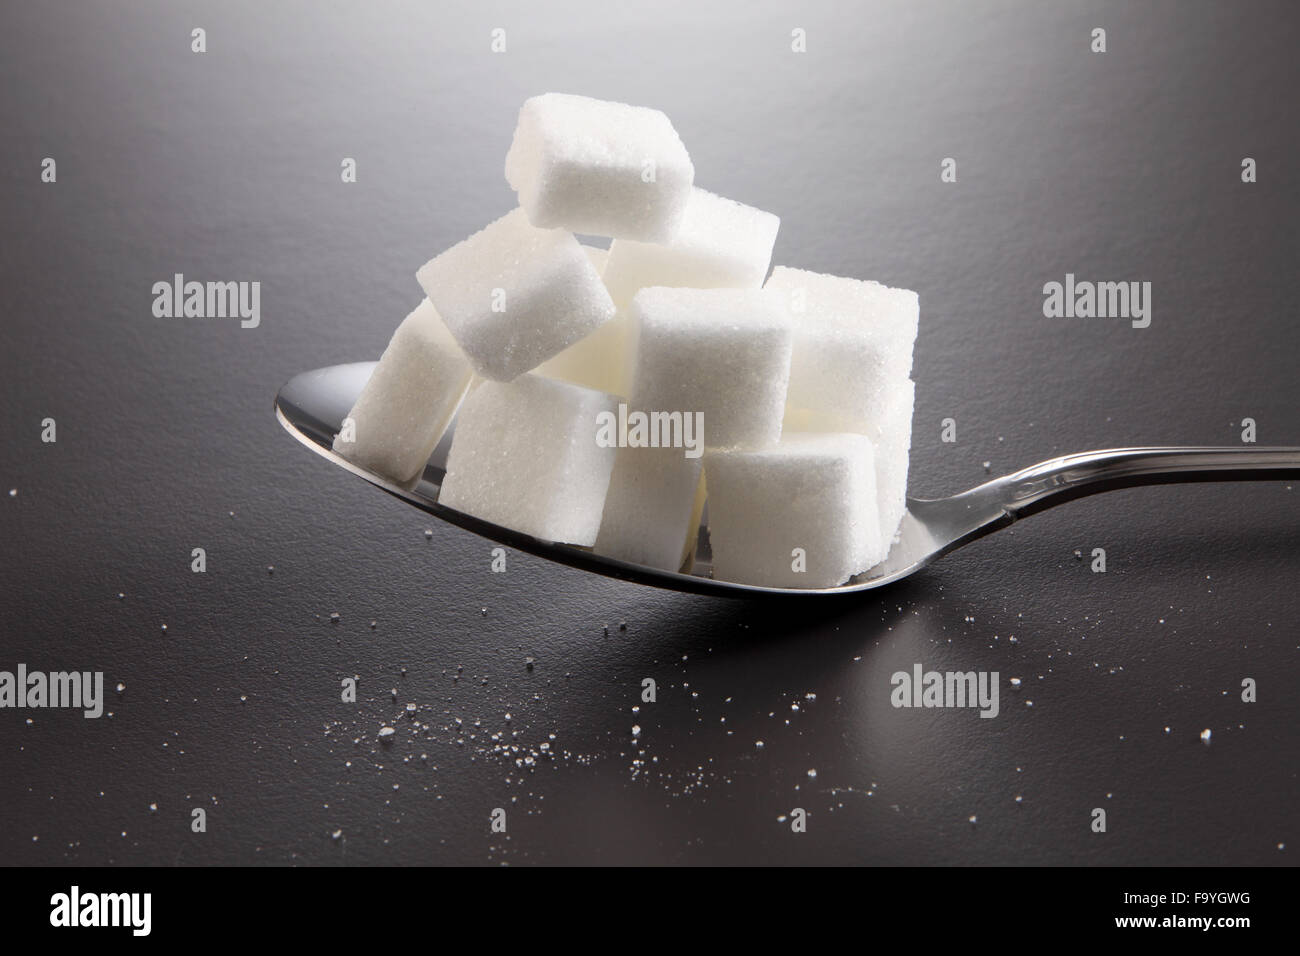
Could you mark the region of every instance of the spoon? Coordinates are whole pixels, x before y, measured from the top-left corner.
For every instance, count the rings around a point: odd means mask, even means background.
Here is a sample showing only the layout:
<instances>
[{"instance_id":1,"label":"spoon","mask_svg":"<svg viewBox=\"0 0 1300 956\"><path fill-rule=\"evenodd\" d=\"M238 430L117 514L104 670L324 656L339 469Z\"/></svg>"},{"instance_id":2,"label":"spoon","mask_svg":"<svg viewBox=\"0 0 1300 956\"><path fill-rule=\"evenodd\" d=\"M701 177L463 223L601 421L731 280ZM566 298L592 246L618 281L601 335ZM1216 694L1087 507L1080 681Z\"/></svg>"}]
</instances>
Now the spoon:
<instances>
[{"instance_id":1,"label":"spoon","mask_svg":"<svg viewBox=\"0 0 1300 956\"><path fill-rule=\"evenodd\" d=\"M800 589L769 587L713 579L711 553L703 521L691 573L677 573L607 558L586 548L542 540L439 505L437 500L455 422L439 443L421 477L408 488L359 467L333 452L330 445L376 363L364 362L316 369L294 377L282 387L275 400L276 415L287 430L314 452L425 512L513 548L610 577L684 592L741 597L760 594L811 595L838 594L873 589L907 577L951 551L1025 517L1073 499L1113 489L1174 482L1300 479L1300 448L1135 447L1092 451L1051 459L946 498L930 499L909 498L899 533L885 561L834 588Z\"/></svg>"}]
</instances>

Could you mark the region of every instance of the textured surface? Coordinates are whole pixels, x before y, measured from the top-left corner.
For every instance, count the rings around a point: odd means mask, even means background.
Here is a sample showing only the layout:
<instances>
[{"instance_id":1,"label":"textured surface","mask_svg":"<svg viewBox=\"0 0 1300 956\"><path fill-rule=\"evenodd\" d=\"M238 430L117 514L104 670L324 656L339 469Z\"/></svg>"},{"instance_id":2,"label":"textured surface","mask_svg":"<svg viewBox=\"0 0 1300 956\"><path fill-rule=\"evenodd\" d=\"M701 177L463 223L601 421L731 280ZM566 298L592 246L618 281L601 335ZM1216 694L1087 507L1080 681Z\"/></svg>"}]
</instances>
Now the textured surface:
<instances>
[{"instance_id":1,"label":"textured surface","mask_svg":"<svg viewBox=\"0 0 1300 956\"><path fill-rule=\"evenodd\" d=\"M427 519L299 446L272 416L274 390L301 370L377 356L418 293L412 270L514 202L500 169L518 104L540 90L565 89L662 106L689 144L702 182L784 216L776 261L918 289L926 312L916 351L915 492L950 493L1055 454L1135 443L1236 444L1248 416L1263 443L1300 444L1297 377L1297 26L1292 2L996 3L799 4L501 5L482 15L465 6L225 3L201 8L162 0L52 10L11 4L0 32L3 319L0 323L0 644L6 664L104 669L114 717L0 711L0 855L4 863L757 862L1088 864L1288 863L1296 856L1300 734L1300 489L1277 483L1142 488L1077 501L974 544L903 584L850 600L746 603L649 591L511 554L506 574L490 573L490 543ZM1041 286L1065 275L1153 281L1152 327L1043 318ZM263 322L153 319L149 286L174 274L263 281ZM915 665L1000 673L1002 714L891 708L890 674ZM559 754L530 772L493 750L492 733ZM405 703L424 706L429 738L414 738ZM805 835L776 820L798 805L811 811ZM360 674L358 704L341 704L339 680ZM488 832L495 807L511 808L508 838ZM43 156L58 157L58 184L38 181ZM1089 30L1107 28L1109 52L1089 53ZM490 54L490 29L508 29L509 52ZM189 52L192 27L208 29L208 54ZM189 831L192 807L208 807L208 833ZM1258 160L1259 183L1240 182L1241 157ZM1242 678L1259 680L1259 703L1240 702ZM340 183L339 162L358 159L358 183ZM40 443L41 418L57 419L58 443ZM1090 832L1092 808L1108 809L1108 833ZM374 734L395 720L402 734L386 749ZM807 54L789 52L793 27L807 30ZM939 181L942 158L958 160L957 183ZM658 703L640 702L643 678L658 680ZM207 573L189 570L196 546L207 547ZM1107 573L1090 572L1095 547L1107 549ZM958 441L939 441L949 416Z\"/></svg>"},{"instance_id":2,"label":"textured surface","mask_svg":"<svg viewBox=\"0 0 1300 956\"><path fill-rule=\"evenodd\" d=\"M905 380L890 391L877 416L870 422L857 421L858 429L872 441L881 529L886 539L893 540L906 509L907 483L910 460L909 453L915 404L915 382ZM784 434L795 432L832 432L841 430L845 424L835 416L812 412L806 409L792 409L787 402L782 426Z\"/></svg>"},{"instance_id":3,"label":"textured surface","mask_svg":"<svg viewBox=\"0 0 1300 956\"><path fill-rule=\"evenodd\" d=\"M631 407L647 413L681 413L702 423L703 441L708 447L760 447L779 440L790 364L791 336L789 317L779 296L756 289L698 289L648 288L637 293L630 308L632 366Z\"/></svg>"},{"instance_id":4,"label":"textured surface","mask_svg":"<svg viewBox=\"0 0 1300 956\"><path fill-rule=\"evenodd\" d=\"M541 374L620 396L626 396L630 369L627 340L628 328L626 313L620 312L592 332L540 365L537 370ZM608 259L608 249L584 245L583 249L598 273L602 273Z\"/></svg>"},{"instance_id":5,"label":"textured surface","mask_svg":"<svg viewBox=\"0 0 1300 956\"><path fill-rule=\"evenodd\" d=\"M764 283L780 221L777 215L695 188L691 193L680 228L669 243L647 243L624 239L613 241L603 277L617 305L626 305L640 288L655 286L757 288Z\"/></svg>"},{"instance_id":6,"label":"textured surface","mask_svg":"<svg viewBox=\"0 0 1300 956\"><path fill-rule=\"evenodd\" d=\"M530 225L522 209L517 208L423 264L416 273L418 281L478 373L494 380L508 381L540 364L589 334L613 317L615 310L594 263L571 233L558 229L541 229Z\"/></svg>"},{"instance_id":7,"label":"textured surface","mask_svg":"<svg viewBox=\"0 0 1300 956\"><path fill-rule=\"evenodd\" d=\"M362 467L386 475L400 483L415 479L421 473L470 384L472 376L471 366L427 298L402 321L349 415L353 425L352 435L335 437L334 450Z\"/></svg>"},{"instance_id":8,"label":"textured surface","mask_svg":"<svg viewBox=\"0 0 1300 956\"><path fill-rule=\"evenodd\" d=\"M521 108L515 134L505 160L505 174L533 225L595 235L658 242L670 240L677 231L690 196L694 171L686 149L667 116L660 110L566 94L549 93L529 98Z\"/></svg>"},{"instance_id":9,"label":"textured surface","mask_svg":"<svg viewBox=\"0 0 1300 956\"><path fill-rule=\"evenodd\" d=\"M906 496L915 401L915 383L909 380L895 391L882 414L879 428L867 433L873 444L881 532L886 540L892 540L906 509Z\"/></svg>"},{"instance_id":10,"label":"textured surface","mask_svg":"<svg viewBox=\"0 0 1300 956\"><path fill-rule=\"evenodd\" d=\"M715 575L717 579L764 586L822 588L834 587L883 560L887 552L880 531L873 452L870 440L860 434L790 433L769 449L709 452L705 458L710 533Z\"/></svg>"},{"instance_id":11,"label":"textured surface","mask_svg":"<svg viewBox=\"0 0 1300 956\"><path fill-rule=\"evenodd\" d=\"M681 568L689 544L693 546L698 532L698 516L694 508L701 477L701 457L687 457L681 448L625 447L619 449L611 476L599 533L595 543L595 552L636 564L645 564L671 571Z\"/></svg>"},{"instance_id":12,"label":"textured surface","mask_svg":"<svg viewBox=\"0 0 1300 956\"><path fill-rule=\"evenodd\" d=\"M918 331L918 297L914 291L887 287L874 281L820 274L777 266L763 288L781 296L791 311L794 336L787 403L791 408L807 411L833 429L864 432L879 427L891 398L905 385L912 366L914 344Z\"/></svg>"},{"instance_id":13,"label":"textured surface","mask_svg":"<svg viewBox=\"0 0 1300 956\"><path fill-rule=\"evenodd\" d=\"M598 417L615 415L615 401L604 393L528 373L509 383L483 382L470 393L462 408L448 454L446 476L437 500L448 507L545 540L588 546L595 542L616 453L614 447L602 447L593 439Z\"/></svg>"}]
</instances>

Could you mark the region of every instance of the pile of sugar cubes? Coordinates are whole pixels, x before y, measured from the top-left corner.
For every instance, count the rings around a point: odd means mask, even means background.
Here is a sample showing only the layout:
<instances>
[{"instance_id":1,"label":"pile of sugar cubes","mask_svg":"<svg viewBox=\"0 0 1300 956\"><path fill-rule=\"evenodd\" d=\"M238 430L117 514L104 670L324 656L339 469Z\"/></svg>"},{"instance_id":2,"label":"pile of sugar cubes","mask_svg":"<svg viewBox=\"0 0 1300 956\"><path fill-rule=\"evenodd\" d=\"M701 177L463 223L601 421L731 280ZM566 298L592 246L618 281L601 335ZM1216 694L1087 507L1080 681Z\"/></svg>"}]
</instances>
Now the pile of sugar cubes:
<instances>
[{"instance_id":1,"label":"pile of sugar cubes","mask_svg":"<svg viewBox=\"0 0 1300 956\"><path fill-rule=\"evenodd\" d=\"M819 588L838 585L885 559L904 515L914 389L910 374L919 316L916 292L778 265L768 274L779 218L694 186L694 166L668 117L658 110L551 92L525 101L505 163L506 179L518 195L519 207L427 262L416 275L427 297L402 321L334 443L336 453L399 484L413 485L454 416L457 420L438 501L444 506L549 541L587 547L612 558L671 571L689 571L705 506L715 579L766 586ZM612 237L608 250L581 245L575 235Z\"/></svg>"}]
</instances>

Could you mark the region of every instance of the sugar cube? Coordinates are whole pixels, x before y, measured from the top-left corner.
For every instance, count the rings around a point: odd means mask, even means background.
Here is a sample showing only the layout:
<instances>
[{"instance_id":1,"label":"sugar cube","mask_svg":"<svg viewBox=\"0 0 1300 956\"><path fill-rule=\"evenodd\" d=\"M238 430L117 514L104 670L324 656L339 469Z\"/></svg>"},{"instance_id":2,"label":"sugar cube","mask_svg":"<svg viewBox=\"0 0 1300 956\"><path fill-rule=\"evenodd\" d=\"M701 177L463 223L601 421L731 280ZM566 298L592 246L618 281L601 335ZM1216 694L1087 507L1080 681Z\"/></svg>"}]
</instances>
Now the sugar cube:
<instances>
[{"instance_id":1,"label":"sugar cube","mask_svg":"<svg viewBox=\"0 0 1300 956\"><path fill-rule=\"evenodd\" d=\"M524 103L506 160L505 175L532 223L541 228L561 227L572 232L659 242L671 239L679 227L695 175L689 154L667 116L659 110L567 94L550 93L530 98Z\"/></svg>"},{"instance_id":2,"label":"sugar cube","mask_svg":"<svg viewBox=\"0 0 1300 956\"><path fill-rule=\"evenodd\" d=\"M873 444L881 532L886 542L893 542L906 509L907 482L915 390L915 383L910 379L890 386L877 419L863 424L863 431ZM835 417L787 407L783 427L786 432L817 431L838 431L839 427Z\"/></svg>"},{"instance_id":3,"label":"sugar cube","mask_svg":"<svg viewBox=\"0 0 1300 956\"><path fill-rule=\"evenodd\" d=\"M614 395L627 397L630 371L629 351L629 323L626 313L618 312L615 317L538 367L537 372L545 376L581 385Z\"/></svg>"},{"instance_id":4,"label":"sugar cube","mask_svg":"<svg viewBox=\"0 0 1300 956\"><path fill-rule=\"evenodd\" d=\"M603 278L617 305L626 305L638 289L655 286L706 288L759 288L766 276L780 220L776 215L727 199L697 187L692 189L681 226L672 240L661 245L618 238L611 245Z\"/></svg>"},{"instance_id":5,"label":"sugar cube","mask_svg":"<svg viewBox=\"0 0 1300 956\"><path fill-rule=\"evenodd\" d=\"M910 380L891 390L890 398L885 402L878 428L868 434L872 439L875 452L877 488L881 532L887 543L892 543L906 509L906 498L915 392L915 383Z\"/></svg>"},{"instance_id":6,"label":"sugar cube","mask_svg":"<svg viewBox=\"0 0 1300 956\"><path fill-rule=\"evenodd\" d=\"M406 486L418 478L470 385L472 371L468 361L427 298L401 322L333 442L333 450L355 464Z\"/></svg>"},{"instance_id":7,"label":"sugar cube","mask_svg":"<svg viewBox=\"0 0 1300 956\"><path fill-rule=\"evenodd\" d=\"M701 484L702 458L685 456L683 449L670 447L623 447L618 450L599 532L594 549L597 553L632 563L673 571L679 570L693 548L700 516L696 503Z\"/></svg>"},{"instance_id":8,"label":"sugar cube","mask_svg":"<svg viewBox=\"0 0 1300 956\"><path fill-rule=\"evenodd\" d=\"M794 342L787 402L792 408L808 410L830 420L827 426L846 431L865 431L870 423L878 420L892 388L901 385L910 375L913 344L917 335L919 311L917 294L910 290L890 288L878 283L776 266L764 288L782 295L791 314Z\"/></svg>"},{"instance_id":9,"label":"sugar cube","mask_svg":"<svg viewBox=\"0 0 1300 956\"><path fill-rule=\"evenodd\" d=\"M636 294L631 306L634 363L631 406L650 412L678 412L702 415L703 445L713 447L762 446L779 440L791 354L791 331L782 298L758 289L647 288Z\"/></svg>"},{"instance_id":10,"label":"sugar cube","mask_svg":"<svg viewBox=\"0 0 1300 956\"><path fill-rule=\"evenodd\" d=\"M416 273L419 282L479 376L506 382L533 368L595 330L614 316L615 308L590 259L572 234L558 229L539 229L530 224L522 209L516 209L429 261Z\"/></svg>"},{"instance_id":11,"label":"sugar cube","mask_svg":"<svg viewBox=\"0 0 1300 956\"><path fill-rule=\"evenodd\" d=\"M538 367L537 373L619 396L626 396L629 371L628 351L628 324L626 314L620 311L613 318ZM583 249L599 273L603 271L609 250L583 244Z\"/></svg>"},{"instance_id":12,"label":"sugar cube","mask_svg":"<svg viewBox=\"0 0 1300 956\"><path fill-rule=\"evenodd\" d=\"M461 408L448 457L447 470L438 501L442 505L545 540L588 546L595 543L617 449L596 444L596 435L600 413L617 414L614 398L593 390L527 373L508 383L484 381L471 392Z\"/></svg>"},{"instance_id":13,"label":"sugar cube","mask_svg":"<svg viewBox=\"0 0 1300 956\"><path fill-rule=\"evenodd\" d=\"M777 445L764 449L710 450L704 455L708 493L709 531L715 579L773 587L806 588L834 587L882 560L888 550L879 530L872 445L864 435L831 433L791 433Z\"/></svg>"}]
</instances>

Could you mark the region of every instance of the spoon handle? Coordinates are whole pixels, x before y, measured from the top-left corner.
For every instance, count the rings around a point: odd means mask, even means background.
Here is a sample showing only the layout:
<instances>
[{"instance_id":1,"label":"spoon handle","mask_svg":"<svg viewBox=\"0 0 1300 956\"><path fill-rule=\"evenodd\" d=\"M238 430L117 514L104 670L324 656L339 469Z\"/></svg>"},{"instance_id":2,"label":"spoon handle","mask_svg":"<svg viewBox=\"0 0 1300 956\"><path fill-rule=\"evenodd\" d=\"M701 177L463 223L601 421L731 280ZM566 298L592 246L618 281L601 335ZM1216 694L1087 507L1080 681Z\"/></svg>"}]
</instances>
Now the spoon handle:
<instances>
[{"instance_id":1,"label":"spoon handle","mask_svg":"<svg viewBox=\"0 0 1300 956\"><path fill-rule=\"evenodd\" d=\"M1080 497L1115 489L1155 484L1212 481L1300 479L1300 447L1136 447L1092 451L1065 456L1037 464L992 482L997 487L1003 508L1014 517L1023 517Z\"/></svg>"}]
</instances>

